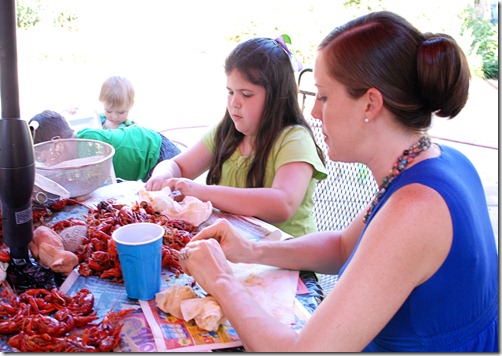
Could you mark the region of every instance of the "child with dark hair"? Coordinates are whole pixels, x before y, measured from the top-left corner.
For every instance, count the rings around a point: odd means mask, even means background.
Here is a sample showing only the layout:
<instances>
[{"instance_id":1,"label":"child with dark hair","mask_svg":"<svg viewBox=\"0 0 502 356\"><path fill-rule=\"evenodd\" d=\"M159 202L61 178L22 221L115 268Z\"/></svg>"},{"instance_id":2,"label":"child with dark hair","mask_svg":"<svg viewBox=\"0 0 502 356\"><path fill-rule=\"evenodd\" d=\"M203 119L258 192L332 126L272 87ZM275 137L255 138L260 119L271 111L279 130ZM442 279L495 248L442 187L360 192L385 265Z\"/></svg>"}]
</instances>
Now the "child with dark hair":
<instances>
[{"instance_id":1,"label":"child with dark hair","mask_svg":"<svg viewBox=\"0 0 502 356\"><path fill-rule=\"evenodd\" d=\"M107 143L115 147L115 154L113 158L113 166L117 177L126 180L141 180L146 181L150 176L153 169L159 162L173 157L181 152L175 144L158 132L147 128L136 125L109 130L86 128L75 132L64 117L55 111L46 110L34 116L28 123L37 122L38 126L35 131L34 138L34 144L51 140L55 137L63 139L71 138L92 139Z\"/></svg>"},{"instance_id":2,"label":"child with dark hair","mask_svg":"<svg viewBox=\"0 0 502 356\"><path fill-rule=\"evenodd\" d=\"M283 43L269 38L255 38L240 44L231 52L225 62L228 96L226 112L219 124L206 133L198 143L175 158L159 163L145 187L149 190L159 190L166 186L177 190L183 195L194 196L204 201L211 201L214 207L230 213L256 217L273 224L289 234L296 236L317 230L312 214L314 189L317 181L326 178L323 153L315 142L312 131L298 104L298 92L290 56ZM208 170L206 184L197 183L192 180Z\"/></svg>"}]
</instances>

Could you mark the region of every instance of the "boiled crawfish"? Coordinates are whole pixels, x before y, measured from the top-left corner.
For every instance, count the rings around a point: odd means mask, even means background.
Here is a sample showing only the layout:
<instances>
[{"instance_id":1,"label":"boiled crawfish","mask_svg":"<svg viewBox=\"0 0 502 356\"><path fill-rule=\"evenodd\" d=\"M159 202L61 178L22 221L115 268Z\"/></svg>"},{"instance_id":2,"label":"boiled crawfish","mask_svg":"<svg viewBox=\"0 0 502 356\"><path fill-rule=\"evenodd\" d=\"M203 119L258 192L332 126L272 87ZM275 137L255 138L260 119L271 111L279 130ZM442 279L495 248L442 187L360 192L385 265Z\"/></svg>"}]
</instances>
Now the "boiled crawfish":
<instances>
[{"instance_id":1,"label":"boiled crawfish","mask_svg":"<svg viewBox=\"0 0 502 356\"><path fill-rule=\"evenodd\" d=\"M119 261L115 243L111 238L111 234L118 228L131 223L146 222L156 223L164 227L165 232L163 240L162 255L162 267L168 269L177 275L183 272L179 263L177 251L181 250L191 239L193 234L197 231L197 227L185 221L172 219L155 212L151 204L144 201L135 203L131 206L123 204L116 204L111 201L103 201L98 204L96 209L90 209L86 221L88 228L88 236L84 239L84 243L76 252L79 259L79 273L84 276L94 275L113 280L119 283L123 282L122 272Z\"/></svg>"},{"instance_id":2,"label":"boiled crawfish","mask_svg":"<svg viewBox=\"0 0 502 356\"><path fill-rule=\"evenodd\" d=\"M91 323L98 318L94 309L94 296L89 290L84 288L71 297L55 289L49 291L45 289L32 289L18 295L9 292L5 289L2 294L2 300L0 304L0 333L7 334L15 334L9 340L9 345L23 352L70 352L74 351L87 352L110 352L117 346L120 340L120 332L123 326L120 322L123 317L133 310L127 310L118 312L110 311L98 325Z\"/></svg>"}]
</instances>

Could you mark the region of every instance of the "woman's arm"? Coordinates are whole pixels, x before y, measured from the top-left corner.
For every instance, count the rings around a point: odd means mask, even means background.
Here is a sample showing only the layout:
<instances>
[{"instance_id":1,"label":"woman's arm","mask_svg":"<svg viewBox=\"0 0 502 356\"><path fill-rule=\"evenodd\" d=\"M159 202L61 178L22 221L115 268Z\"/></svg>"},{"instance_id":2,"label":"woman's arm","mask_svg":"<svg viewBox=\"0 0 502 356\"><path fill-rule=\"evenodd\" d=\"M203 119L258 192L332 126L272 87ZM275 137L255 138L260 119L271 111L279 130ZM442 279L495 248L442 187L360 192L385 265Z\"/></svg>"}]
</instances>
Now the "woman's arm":
<instances>
[{"instance_id":1,"label":"woman's arm","mask_svg":"<svg viewBox=\"0 0 502 356\"><path fill-rule=\"evenodd\" d=\"M440 268L450 249L452 240L452 227L448 209L443 199L434 190L418 185L412 185L401 189L390 198L371 222L353 257L336 286L316 310L299 334L294 333L289 326L281 324L265 313L233 276L230 267L225 262L225 256L230 257L227 251L237 255L237 246L230 243L235 233L228 233L224 223L217 222L221 229L203 232L188 245L188 258L181 261L183 269L194 276L195 280L209 293L215 296L228 319L239 335L247 351L311 351L360 351L370 342L395 314L416 287L426 281ZM242 243L245 250L239 257L249 262L272 261L278 259L282 265L287 260L298 259L298 251L284 250L281 244L302 248L309 246L304 258L312 262L317 255L323 264L331 253L332 261L344 255L344 242L340 237L322 238L322 233L309 235L305 237L321 237L316 253L315 243L303 245L296 239L274 243ZM262 252L245 259L245 253L256 249ZM221 242L219 246L213 239L201 240L203 235L211 235ZM330 246L326 241L337 242ZM259 244L269 245L260 249ZM303 263L291 261L291 265ZM329 252L324 251L330 247L334 248ZM290 252L286 257L283 252Z\"/></svg>"},{"instance_id":2,"label":"woman's arm","mask_svg":"<svg viewBox=\"0 0 502 356\"><path fill-rule=\"evenodd\" d=\"M293 270L308 270L330 274L336 274L348 257L351 251L347 247L356 244L350 240L357 240L357 236L350 236L351 230L318 232L282 241L267 241L255 242L247 239L225 219L218 219L215 223L203 229L192 238L192 242L187 245L188 249L197 241L212 239L218 241L228 260L235 263L255 263Z\"/></svg>"},{"instance_id":3,"label":"woman's arm","mask_svg":"<svg viewBox=\"0 0 502 356\"><path fill-rule=\"evenodd\" d=\"M211 154L201 140L193 146L171 159L163 161L157 164L152 173L151 177L146 184L146 190L160 190L167 185L166 181L171 178L178 178L183 177L191 179L195 179L203 173L209 168L211 158Z\"/></svg>"}]
</instances>

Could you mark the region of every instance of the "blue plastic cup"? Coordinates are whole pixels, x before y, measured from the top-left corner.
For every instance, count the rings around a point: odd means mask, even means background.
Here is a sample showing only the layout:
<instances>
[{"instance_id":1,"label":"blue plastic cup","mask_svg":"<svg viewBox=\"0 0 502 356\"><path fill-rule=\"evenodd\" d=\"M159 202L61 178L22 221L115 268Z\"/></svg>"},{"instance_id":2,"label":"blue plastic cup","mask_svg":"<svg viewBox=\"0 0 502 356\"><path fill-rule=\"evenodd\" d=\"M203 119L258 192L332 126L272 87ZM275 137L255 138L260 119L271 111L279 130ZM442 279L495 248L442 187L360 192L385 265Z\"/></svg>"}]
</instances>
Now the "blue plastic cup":
<instances>
[{"instance_id":1,"label":"blue plastic cup","mask_svg":"<svg viewBox=\"0 0 502 356\"><path fill-rule=\"evenodd\" d=\"M112 232L112 238L115 242L117 247L119 260L121 265L127 296L132 299L147 300L154 298L156 293L160 292L161 276L161 260L163 236L165 231L162 226L152 223L134 223L122 226Z\"/></svg>"}]
</instances>

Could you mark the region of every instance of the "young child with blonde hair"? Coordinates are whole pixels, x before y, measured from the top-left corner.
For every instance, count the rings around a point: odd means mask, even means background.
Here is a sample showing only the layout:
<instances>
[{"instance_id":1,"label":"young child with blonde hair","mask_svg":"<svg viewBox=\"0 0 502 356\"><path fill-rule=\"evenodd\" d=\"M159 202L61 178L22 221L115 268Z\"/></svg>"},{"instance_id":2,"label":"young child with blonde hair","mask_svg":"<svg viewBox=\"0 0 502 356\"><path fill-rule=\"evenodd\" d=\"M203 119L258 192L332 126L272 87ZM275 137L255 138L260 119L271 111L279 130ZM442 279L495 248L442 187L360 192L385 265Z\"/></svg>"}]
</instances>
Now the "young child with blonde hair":
<instances>
[{"instance_id":1,"label":"young child with blonde hair","mask_svg":"<svg viewBox=\"0 0 502 356\"><path fill-rule=\"evenodd\" d=\"M128 118L129 112L134 104L135 93L133 85L127 78L119 76L112 76L105 80L102 85L99 97L99 101L104 105L104 113L100 113L100 118L103 129L115 129L121 127L126 127L135 123Z\"/></svg>"}]
</instances>

